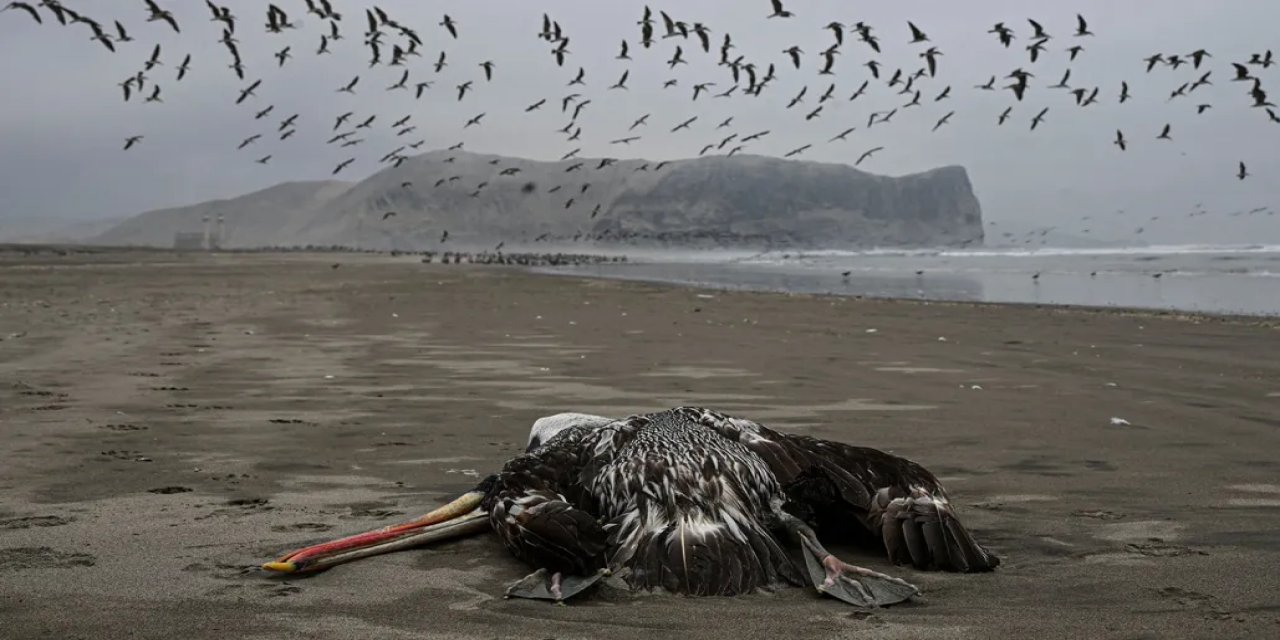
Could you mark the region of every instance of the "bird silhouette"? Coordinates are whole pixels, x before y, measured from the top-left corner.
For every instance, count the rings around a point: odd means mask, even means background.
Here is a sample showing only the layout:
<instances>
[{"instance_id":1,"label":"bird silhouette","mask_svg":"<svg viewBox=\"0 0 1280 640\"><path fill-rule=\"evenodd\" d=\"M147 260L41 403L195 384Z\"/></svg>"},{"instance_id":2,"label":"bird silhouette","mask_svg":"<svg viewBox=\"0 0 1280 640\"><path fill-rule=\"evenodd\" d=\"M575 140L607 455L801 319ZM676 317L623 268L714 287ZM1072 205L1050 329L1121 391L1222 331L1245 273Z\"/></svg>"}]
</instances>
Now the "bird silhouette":
<instances>
[{"instance_id":1,"label":"bird silhouette","mask_svg":"<svg viewBox=\"0 0 1280 640\"><path fill-rule=\"evenodd\" d=\"M865 152L859 157L855 163L855 167L856 166L860 165L863 161L868 159L874 154L884 149L884 146L877 146Z\"/></svg>"},{"instance_id":2,"label":"bird silhouette","mask_svg":"<svg viewBox=\"0 0 1280 640\"><path fill-rule=\"evenodd\" d=\"M1093 32L1089 31L1087 22L1081 14L1077 14L1077 28L1074 36L1078 37L1095 35Z\"/></svg>"},{"instance_id":3,"label":"bird silhouette","mask_svg":"<svg viewBox=\"0 0 1280 640\"><path fill-rule=\"evenodd\" d=\"M1044 118L1047 114L1049 107L1045 107L1034 117L1031 123L1030 130L1033 131L1036 129L1039 124L1043 122Z\"/></svg>"},{"instance_id":4,"label":"bird silhouette","mask_svg":"<svg viewBox=\"0 0 1280 640\"><path fill-rule=\"evenodd\" d=\"M908 20L908 26L911 32L912 39L910 41L912 44L924 42L929 42L929 39L925 33L921 30L912 22Z\"/></svg>"},{"instance_id":5,"label":"bird silhouette","mask_svg":"<svg viewBox=\"0 0 1280 640\"><path fill-rule=\"evenodd\" d=\"M445 14L438 26L443 26L455 40L458 38L457 27L456 23L449 15Z\"/></svg>"},{"instance_id":6,"label":"bird silhouette","mask_svg":"<svg viewBox=\"0 0 1280 640\"><path fill-rule=\"evenodd\" d=\"M771 0L773 12L766 17L771 18L789 18L794 17L795 14L789 11L785 10L781 1L782 0Z\"/></svg>"}]
</instances>

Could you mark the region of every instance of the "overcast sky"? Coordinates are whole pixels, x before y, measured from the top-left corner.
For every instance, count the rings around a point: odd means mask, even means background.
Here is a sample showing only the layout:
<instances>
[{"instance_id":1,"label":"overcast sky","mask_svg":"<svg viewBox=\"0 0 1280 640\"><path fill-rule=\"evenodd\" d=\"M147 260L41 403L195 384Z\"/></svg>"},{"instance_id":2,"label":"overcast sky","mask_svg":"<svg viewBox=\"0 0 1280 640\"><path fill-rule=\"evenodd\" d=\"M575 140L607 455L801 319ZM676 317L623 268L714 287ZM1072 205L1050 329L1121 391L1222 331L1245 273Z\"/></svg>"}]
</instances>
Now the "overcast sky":
<instances>
[{"instance_id":1,"label":"overcast sky","mask_svg":"<svg viewBox=\"0 0 1280 640\"><path fill-rule=\"evenodd\" d=\"M265 33L265 2L224 0L234 13L248 80L238 80L203 2L158 0L178 17L181 35L161 22L147 22L144 2L64 0L63 4L106 23L118 18L136 39L111 55L81 25L59 27L46 11L44 27L15 10L0 13L0 67L6 89L0 105L0 217L107 217L240 194L287 180L327 179L337 163L354 155L359 160L337 177L354 181L378 170L377 158L406 142L425 140L424 151L464 141L468 150L552 160L579 146L584 156L688 158L729 133L773 132L745 150L773 156L812 143L801 159L851 163L872 146L886 148L858 168L895 176L953 163L967 167L988 221L1080 228L1083 216L1184 214L1200 203L1213 212L1280 204L1280 125L1250 106L1249 83L1233 82L1230 64L1275 44L1280 4L1274 0L1123 2L1103 0L1028 3L1020 0L878 2L788 1L794 19L767 19L769 0L684 0L667 10L676 20L704 23L712 32L712 52L704 55L696 39L660 39L648 51L638 45L642 3L621 0L459 1L382 0L380 7L424 37L423 58L409 58L410 91L387 91L404 68L368 65L363 0L334 0L346 38L331 45L332 55L315 55L326 23L306 14L303 0L277 1L301 27L281 34ZM875 57L889 76L895 68L918 69L923 45L909 45L908 19L914 21L943 53L936 78L921 78L922 106L901 109L889 124L866 128L869 113L900 107L911 99L877 81L854 103L847 99L870 74L863 63ZM713 93L733 86L727 68L716 65L721 38L731 33L738 54L761 69L776 63L778 79L758 97L692 98L694 83L714 81ZM163 65L147 75L162 88L163 104L125 103L117 83L141 68L155 42L161 44ZM832 76L820 76L821 52L835 40L825 23L870 23L883 44L878 56L848 32ZM338 113L379 117L355 150L326 145ZM1017 103L1010 91L982 92L972 87L1020 66L1036 74L1025 100ZM1200 47L1213 53L1201 71L1163 67L1145 74L1143 58L1155 52L1186 54ZM573 91L591 100L579 119L581 141L565 142L559 99ZM571 40L565 67L556 67L550 44L537 37L546 10ZM1101 88L1098 105L1080 109L1067 91L1049 89L1070 66L1072 87ZM1039 63L1029 63L1027 16L1039 20L1053 37ZM1213 84L1170 102L1173 89L1211 70ZM999 20L1012 27L1019 38L1006 50L986 31ZM653 114L630 146L609 144L643 114ZM1251 67L1280 102L1280 67ZM1280 234L1280 216L1252 218L1250 232ZM284 118L297 112L297 135L281 143L274 132ZM1084 13L1096 37L1072 38L1076 12ZM398 139L389 123L408 114L417 131ZM805 120L832 81L837 89L819 117ZM796 72L782 50L795 44L803 48L802 68ZM262 78L257 96L235 106L238 90ZM446 12L458 22L457 41L437 25ZM690 63L669 71L666 64L679 44ZM176 83L175 67L190 52L191 74ZM295 57L280 68L271 55L287 45ZM335 92L357 74L361 77L355 96ZM1201 231L1193 220L1165 230L1194 235ZM1131 141L1127 153L1112 145L1117 128ZM413 99L412 84L434 82L421 101ZM1121 81L1128 80L1133 100L1117 105ZM624 38L630 43L632 61L614 59ZM1032 115L1049 106L1044 124L1029 132ZM146 135L138 148L121 151L126 136ZM627 91L605 89L630 69ZM472 80L474 91L458 102L455 86ZM239 142L255 132L265 134L257 143L237 152ZM431 64L443 49L450 65L436 74ZM479 62L495 62L493 82L485 82ZM1165 123L1172 124L1173 142L1154 139ZM1233 175L1243 159L1253 176L1241 182ZM482 125L461 130L467 118L486 112ZM565 86L583 66L587 86ZM826 141L849 126L858 129L843 142ZM807 85L805 102L789 110L786 104ZM670 133L672 126L698 115L690 130ZM1013 105L1010 122L997 128L996 116ZM1083 44L1078 60L1069 63L1066 47ZM935 121L954 110L950 123L931 133ZM545 97L547 107L527 114L523 108ZM253 114L273 104L271 116L255 122ZM734 124L718 131L714 127L730 115ZM678 87L661 89L667 78L678 78ZM950 84L951 98L932 101ZM253 160L271 153L267 166ZM1214 107L1197 116L1199 103Z\"/></svg>"}]
</instances>

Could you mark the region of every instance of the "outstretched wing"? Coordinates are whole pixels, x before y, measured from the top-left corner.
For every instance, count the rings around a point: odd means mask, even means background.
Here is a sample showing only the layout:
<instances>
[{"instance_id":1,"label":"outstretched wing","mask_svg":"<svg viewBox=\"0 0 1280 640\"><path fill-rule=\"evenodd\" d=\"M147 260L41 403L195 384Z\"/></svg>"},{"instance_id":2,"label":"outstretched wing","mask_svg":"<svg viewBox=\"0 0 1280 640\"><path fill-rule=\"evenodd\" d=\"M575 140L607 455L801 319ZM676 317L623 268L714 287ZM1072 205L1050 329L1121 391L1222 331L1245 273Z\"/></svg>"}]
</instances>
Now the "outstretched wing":
<instances>
[{"instance_id":1,"label":"outstretched wing","mask_svg":"<svg viewBox=\"0 0 1280 640\"><path fill-rule=\"evenodd\" d=\"M964 572L990 571L999 564L999 558L976 542L970 532L961 524L943 487L934 475L915 462L878 450L804 436L780 433L753 422L703 410L702 422L728 438L737 440L765 461L788 497L788 510L822 529L848 529L851 522L860 525L851 532L878 539L894 564L912 564L917 568Z\"/></svg>"},{"instance_id":2,"label":"outstretched wing","mask_svg":"<svg viewBox=\"0 0 1280 640\"><path fill-rule=\"evenodd\" d=\"M586 575L604 566L604 552L607 547L607 536L592 514L582 509L578 478L583 462L579 443L595 426L582 426L565 429L540 446L509 461L496 477L494 486L480 507L489 513L490 523L512 554L535 567L578 575Z\"/></svg>"}]
</instances>

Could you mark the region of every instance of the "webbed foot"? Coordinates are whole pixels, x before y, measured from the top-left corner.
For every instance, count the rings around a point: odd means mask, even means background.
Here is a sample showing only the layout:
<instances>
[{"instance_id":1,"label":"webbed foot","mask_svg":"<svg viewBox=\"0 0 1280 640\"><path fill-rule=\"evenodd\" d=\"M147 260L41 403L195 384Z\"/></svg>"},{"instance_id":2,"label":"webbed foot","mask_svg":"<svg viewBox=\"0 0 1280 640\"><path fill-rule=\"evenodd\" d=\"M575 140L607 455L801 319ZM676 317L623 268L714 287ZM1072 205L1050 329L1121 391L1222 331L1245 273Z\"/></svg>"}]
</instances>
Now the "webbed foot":
<instances>
[{"instance_id":1,"label":"webbed foot","mask_svg":"<svg viewBox=\"0 0 1280 640\"><path fill-rule=\"evenodd\" d=\"M903 602L920 593L918 588L902 579L846 563L820 548L816 549L804 540L805 559L810 579L818 591L859 607L875 607L886 606Z\"/></svg>"},{"instance_id":2,"label":"webbed foot","mask_svg":"<svg viewBox=\"0 0 1280 640\"><path fill-rule=\"evenodd\" d=\"M606 569L601 569L592 575L584 576L569 575L558 572L553 573L544 568L541 568L509 586L504 597L515 597L533 599L551 600L558 604L583 592L609 574Z\"/></svg>"}]
</instances>

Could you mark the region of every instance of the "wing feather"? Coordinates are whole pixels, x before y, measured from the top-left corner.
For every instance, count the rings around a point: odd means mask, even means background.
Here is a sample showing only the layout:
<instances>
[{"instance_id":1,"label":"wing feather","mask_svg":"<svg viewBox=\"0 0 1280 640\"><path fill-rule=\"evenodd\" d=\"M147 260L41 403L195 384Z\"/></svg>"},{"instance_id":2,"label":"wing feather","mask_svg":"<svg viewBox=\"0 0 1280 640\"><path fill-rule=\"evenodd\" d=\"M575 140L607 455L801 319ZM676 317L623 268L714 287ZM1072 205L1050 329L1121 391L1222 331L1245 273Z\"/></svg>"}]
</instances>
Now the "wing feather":
<instances>
[{"instance_id":1,"label":"wing feather","mask_svg":"<svg viewBox=\"0 0 1280 640\"><path fill-rule=\"evenodd\" d=\"M857 531L878 539L891 561L900 564L910 563L918 568L968 572L988 571L999 565L999 558L976 542L971 533L960 522L942 485L932 473L913 461L875 449L774 431L754 422L704 410L702 422L724 436L741 443L766 462L786 494L788 510L816 525L846 526L853 522Z\"/></svg>"}]
</instances>

